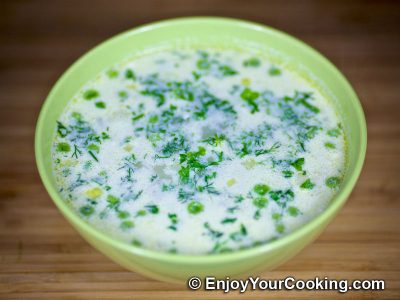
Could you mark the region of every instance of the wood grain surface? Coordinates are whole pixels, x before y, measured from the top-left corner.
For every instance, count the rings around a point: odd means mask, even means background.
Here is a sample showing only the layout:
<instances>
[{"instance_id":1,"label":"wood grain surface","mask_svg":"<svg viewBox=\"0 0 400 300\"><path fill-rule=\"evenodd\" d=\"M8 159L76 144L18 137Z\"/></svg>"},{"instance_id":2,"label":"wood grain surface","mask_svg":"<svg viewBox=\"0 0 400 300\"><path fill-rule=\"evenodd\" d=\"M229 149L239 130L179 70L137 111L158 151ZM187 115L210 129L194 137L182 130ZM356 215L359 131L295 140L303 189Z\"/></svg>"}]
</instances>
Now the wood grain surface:
<instances>
[{"instance_id":1,"label":"wood grain surface","mask_svg":"<svg viewBox=\"0 0 400 300\"><path fill-rule=\"evenodd\" d=\"M400 73L400 1L229 1L225 0L117 1L24 1L0 0L0 299L236 299L308 299L312 298L339 299L400 299ZM361 177L349 200L339 215L319 239L294 258L277 269L263 274L263 278L283 278L289 275L305 279L326 276L339 279L385 279L386 291L352 291L346 294L334 292L299 292L289 291L229 293L199 291L193 292L186 287L159 282L125 270L108 259L87 244L64 219L53 204L40 181L34 159L33 141L35 124L41 105L54 82L73 61L102 40L122 31L141 24L165 18L191 15L216 15L243 18L273 26L301 38L332 60L349 79L359 95L366 114L368 126L368 146L366 162Z\"/></svg>"}]
</instances>

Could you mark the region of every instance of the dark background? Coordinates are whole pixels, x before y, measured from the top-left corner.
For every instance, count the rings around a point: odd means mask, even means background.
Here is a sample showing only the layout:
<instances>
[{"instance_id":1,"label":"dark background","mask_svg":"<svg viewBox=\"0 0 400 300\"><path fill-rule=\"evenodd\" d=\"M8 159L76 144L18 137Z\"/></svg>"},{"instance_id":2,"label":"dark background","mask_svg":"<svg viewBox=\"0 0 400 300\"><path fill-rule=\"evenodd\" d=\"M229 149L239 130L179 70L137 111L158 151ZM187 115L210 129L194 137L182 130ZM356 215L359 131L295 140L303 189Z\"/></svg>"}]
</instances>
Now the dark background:
<instances>
[{"instance_id":1,"label":"dark background","mask_svg":"<svg viewBox=\"0 0 400 300\"><path fill-rule=\"evenodd\" d=\"M368 147L366 163L359 181L348 202L339 215L318 240L293 259L272 272L263 273L263 278L283 278L289 275L308 280L316 276L343 279L377 278L386 280L387 290L383 292L353 291L341 296L335 292L253 292L242 295L232 293L224 296L230 299L264 299L268 297L275 299L308 299L312 297L364 299L400 299L400 162L400 1L229 1L225 0L117 1L40 1L0 0L0 299L214 299L223 297L222 293L204 292L191 292L185 287L154 281L125 270L112 262L88 245L63 218L53 204L41 183L35 166L33 145L34 129L40 107L54 82L73 61L98 43L115 34L144 23L172 17L198 15L211 15L235 17L255 21L281 29L303 40L320 51L338 66L352 83L360 98L366 114L368 126Z\"/></svg>"}]
</instances>

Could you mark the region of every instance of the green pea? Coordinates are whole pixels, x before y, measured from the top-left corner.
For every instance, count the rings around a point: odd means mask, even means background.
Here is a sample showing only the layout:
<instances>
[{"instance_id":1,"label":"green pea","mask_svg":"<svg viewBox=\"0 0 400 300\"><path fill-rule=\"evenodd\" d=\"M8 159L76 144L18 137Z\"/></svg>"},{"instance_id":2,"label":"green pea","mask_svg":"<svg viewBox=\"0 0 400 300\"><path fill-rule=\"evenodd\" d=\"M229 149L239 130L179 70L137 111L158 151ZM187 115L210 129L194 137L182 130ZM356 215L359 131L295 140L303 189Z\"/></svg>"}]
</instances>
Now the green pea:
<instances>
[{"instance_id":1,"label":"green pea","mask_svg":"<svg viewBox=\"0 0 400 300\"><path fill-rule=\"evenodd\" d=\"M263 184L258 184L256 185L255 185L253 189L254 191L255 192L260 195L265 195L270 189L271 188L267 185Z\"/></svg>"},{"instance_id":2,"label":"green pea","mask_svg":"<svg viewBox=\"0 0 400 300\"><path fill-rule=\"evenodd\" d=\"M91 100L95 98L99 97L99 95L100 95L98 91L93 89L88 89L90 90L86 90L83 94L83 98L87 100Z\"/></svg>"},{"instance_id":3,"label":"green pea","mask_svg":"<svg viewBox=\"0 0 400 300\"><path fill-rule=\"evenodd\" d=\"M137 212L137 216L145 216L147 214L145 210L140 210Z\"/></svg>"},{"instance_id":4,"label":"green pea","mask_svg":"<svg viewBox=\"0 0 400 300\"><path fill-rule=\"evenodd\" d=\"M57 147L57 151L62 152L69 152L71 149L70 145L68 143L62 142L60 143L58 143Z\"/></svg>"},{"instance_id":5,"label":"green pea","mask_svg":"<svg viewBox=\"0 0 400 300\"><path fill-rule=\"evenodd\" d=\"M175 224L178 222L178 218L176 214L174 213L169 213L168 216L172 223Z\"/></svg>"},{"instance_id":6,"label":"green pea","mask_svg":"<svg viewBox=\"0 0 400 300\"><path fill-rule=\"evenodd\" d=\"M157 123L158 119L158 116L156 115L154 115L149 118L149 123L153 123L151 124Z\"/></svg>"},{"instance_id":7,"label":"green pea","mask_svg":"<svg viewBox=\"0 0 400 300\"><path fill-rule=\"evenodd\" d=\"M253 204L258 208L262 208L266 207L266 206L268 202L267 198L263 197L258 197L253 200Z\"/></svg>"},{"instance_id":8,"label":"green pea","mask_svg":"<svg viewBox=\"0 0 400 300\"><path fill-rule=\"evenodd\" d=\"M272 219L276 221L279 221L282 217L283 216L279 213L273 213L272 215Z\"/></svg>"},{"instance_id":9,"label":"green pea","mask_svg":"<svg viewBox=\"0 0 400 300\"><path fill-rule=\"evenodd\" d=\"M328 142L326 142L325 145L326 148L331 149L335 149L336 148L335 144Z\"/></svg>"},{"instance_id":10,"label":"green pea","mask_svg":"<svg viewBox=\"0 0 400 300\"><path fill-rule=\"evenodd\" d=\"M137 240L134 240L130 243L135 246L140 247L142 246L142 243L141 242Z\"/></svg>"},{"instance_id":11,"label":"green pea","mask_svg":"<svg viewBox=\"0 0 400 300\"><path fill-rule=\"evenodd\" d=\"M189 203L187 208L189 213L192 214L197 214L201 213L204 209L204 207L202 203L195 201L193 201Z\"/></svg>"},{"instance_id":12,"label":"green pea","mask_svg":"<svg viewBox=\"0 0 400 300\"><path fill-rule=\"evenodd\" d=\"M304 164L305 160L304 158L300 158L291 163L292 166L298 171L302 171L302 168Z\"/></svg>"},{"instance_id":13,"label":"green pea","mask_svg":"<svg viewBox=\"0 0 400 300\"><path fill-rule=\"evenodd\" d=\"M197 61L197 65L198 69L205 70L209 69L211 67L211 63L207 60L205 59L201 59Z\"/></svg>"},{"instance_id":14,"label":"green pea","mask_svg":"<svg viewBox=\"0 0 400 300\"><path fill-rule=\"evenodd\" d=\"M260 95L260 93L256 91L254 91L248 88L245 88L240 95L243 100L250 101L255 101Z\"/></svg>"},{"instance_id":15,"label":"green pea","mask_svg":"<svg viewBox=\"0 0 400 300\"><path fill-rule=\"evenodd\" d=\"M112 69L107 71L107 75L110 79L118 77L119 73L117 70Z\"/></svg>"},{"instance_id":16,"label":"green pea","mask_svg":"<svg viewBox=\"0 0 400 300\"><path fill-rule=\"evenodd\" d=\"M94 144L89 144L91 145L88 145L87 149L90 150L96 151L98 153L100 149L98 145Z\"/></svg>"},{"instance_id":17,"label":"green pea","mask_svg":"<svg viewBox=\"0 0 400 300\"><path fill-rule=\"evenodd\" d=\"M340 183L340 178L336 177L330 177L326 179L325 183L329 188L333 189L337 187Z\"/></svg>"},{"instance_id":18,"label":"green pea","mask_svg":"<svg viewBox=\"0 0 400 300\"><path fill-rule=\"evenodd\" d=\"M125 73L125 78L128 79L136 80L136 76L133 70L129 69L127 69Z\"/></svg>"},{"instance_id":19,"label":"green pea","mask_svg":"<svg viewBox=\"0 0 400 300\"><path fill-rule=\"evenodd\" d=\"M273 66L268 70L268 74L271 76L277 76L281 75L281 70L278 68Z\"/></svg>"},{"instance_id":20,"label":"green pea","mask_svg":"<svg viewBox=\"0 0 400 300\"><path fill-rule=\"evenodd\" d=\"M251 57L253 58L250 58L244 61L243 64L246 67L257 67L261 65L261 61L257 58L255 57Z\"/></svg>"},{"instance_id":21,"label":"green pea","mask_svg":"<svg viewBox=\"0 0 400 300\"><path fill-rule=\"evenodd\" d=\"M293 172L289 170L286 170L282 171L282 173L285 178L289 178L293 176Z\"/></svg>"},{"instance_id":22,"label":"green pea","mask_svg":"<svg viewBox=\"0 0 400 300\"><path fill-rule=\"evenodd\" d=\"M110 205L111 206L115 206L119 204L120 202L120 200L116 197L112 195L108 195L107 197L107 201Z\"/></svg>"},{"instance_id":23,"label":"green pea","mask_svg":"<svg viewBox=\"0 0 400 300\"><path fill-rule=\"evenodd\" d=\"M79 209L80 213L87 217L93 214L95 210L94 209L92 206L86 205L84 206L83 206Z\"/></svg>"},{"instance_id":24,"label":"green pea","mask_svg":"<svg viewBox=\"0 0 400 300\"><path fill-rule=\"evenodd\" d=\"M341 133L340 129L338 128L333 128L335 129L328 130L327 133L329 136L334 137L338 137Z\"/></svg>"},{"instance_id":25,"label":"green pea","mask_svg":"<svg viewBox=\"0 0 400 300\"><path fill-rule=\"evenodd\" d=\"M282 224L277 224L275 229L277 229L275 230L279 233L283 233L285 230L285 226Z\"/></svg>"},{"instance_id":26,"label":"green pea","mask_svg":"<svg viewBox=\"0 0 400 300\"><path fill-rule=\"evenodd\" d=\"M106 108L106 104L104 102L100 101L98 102L96 102L95 105L97 108L104 109Z\"/></svg>"},{"instance_id":27,"label":"green pea","mask_svg":"<svg viewBox=\"0 0 400 300\"><path fill-rule=\"evenodd\" d=\"M130 216L129 212L125 211L122 211L118 212L118 218L123 219L125 219Z\"/></svg>"},{"instance_id":28,"label":"green pea","mask_svg":"<svg viewBox=\"0 0 400 300\"><path fill-rule=\"evenodd\" d=\"M299 215L300 212L298 208L293 206L289 206L287 210L289 214L290 215L294 217Z\"/></svg>"},{"instance_id":29,"label":"green pea","mask_svg":"<svg viewBox=\"0 0 400 300\"><path fill-rule=\"evenodd\" d=\"M121 99L126 99L128 97L128 93L125 91L120 91L119 90L118 95Z\"/></svg>"},{"instance_id":30,"label":"green pea","mask_svg":"<svg viewBox=\"0 0 400 300\"><path fill-rule=\"evenodd\" d=\"M131 221L124 221L120 224L120 228L124 230L126 230L130 229L134 227L134 223Z\"/></svg>"},{"instance_id":31,"label":"green pea","mask_svg":"<svg viewBox=\"0 0 400 300\"><path fill-rule=\"evenodd\" d=\"M312 189L315 185L316 184L312 183L310 179L307 179L307 180L303 182L300 186L300 188L305 189Z\"/></svg>"}]
</instances>

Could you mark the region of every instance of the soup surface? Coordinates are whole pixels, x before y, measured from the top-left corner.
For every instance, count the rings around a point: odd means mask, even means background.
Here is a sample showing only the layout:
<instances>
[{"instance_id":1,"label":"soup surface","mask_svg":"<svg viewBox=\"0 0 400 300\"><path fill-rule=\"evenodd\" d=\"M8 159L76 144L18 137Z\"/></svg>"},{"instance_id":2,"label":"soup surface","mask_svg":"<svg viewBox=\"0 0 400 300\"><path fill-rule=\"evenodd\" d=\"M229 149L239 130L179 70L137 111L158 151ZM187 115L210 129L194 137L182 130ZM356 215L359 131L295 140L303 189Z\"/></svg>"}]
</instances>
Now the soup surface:
<instances>
[{"instance_id":1,"label":"soup surface","mask_svg":"<svg viewBox=\"0 0 400 300\"><path fill-rule=\"evenodd\" d=\"M328 205L340 185L345 167L345 140L340 122L331 104L314 85L297 74L247 50L188 49L165 51L144 55L106 70L82 88L71 100L57 122L52 152L54 173L61 195L80 217L107 234L131 244L153 250L193 254L216 253L230 251L268 242L291 232L322 212Z\"/></svg>"}]
</instances>

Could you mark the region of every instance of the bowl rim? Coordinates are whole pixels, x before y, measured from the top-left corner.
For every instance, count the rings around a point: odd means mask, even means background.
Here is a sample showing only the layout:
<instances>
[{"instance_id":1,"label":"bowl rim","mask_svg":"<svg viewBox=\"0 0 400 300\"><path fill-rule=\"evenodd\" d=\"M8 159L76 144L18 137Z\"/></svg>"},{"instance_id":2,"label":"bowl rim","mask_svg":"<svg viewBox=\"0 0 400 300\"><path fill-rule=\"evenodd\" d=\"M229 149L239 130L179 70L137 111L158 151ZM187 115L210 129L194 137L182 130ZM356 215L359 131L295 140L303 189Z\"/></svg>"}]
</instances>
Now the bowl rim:
<instances>
[{"instance_id":1,"label":"bowl rim","mask_svg":"<svg viewBox=\"0 0 400 300\"><path fill-rule=\"evenodd\" d=\"M104 243L120 250L144 257L170 262L198 264L242 259L266 253L288 245L305 235L316 230L335 214L346 201L357 181L364 163L367 143L367 128L364 113L360 102L355 92L346 78L332 63L315 49L298 39L286 33L262 24L240 19L210 16L197 16L195 17L185 17L168 19L145 24L125 31L107 39L88 51L72 64L55 83L42 105L36 125L34 146L36 163L42 181L52 200L66 218L78 231L82 230ZM64 82L74 70L79 69L90 56L108 45L136 34L174 25L197 24L207 23L211 22L217 25L222 24L235 27L241 27L266 33L285 40L293 45L306 51L314 57L323 68L328 69L340 80L354 107L356 112L355 118L360 129L360 152L353 171L349 176L347 183L334 197L328 207L319 215L292 232L286 235L268 243L244 249L239 249L231 252L214 254L184 254L164 252L138 247L116 239L94 227L78 216L62 199L47 175L41 143L42 137L46 123L45 116L54 98L56 91L62 88Z\"/></svg>"}]
</instances>

